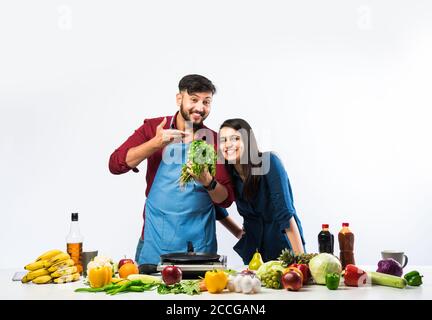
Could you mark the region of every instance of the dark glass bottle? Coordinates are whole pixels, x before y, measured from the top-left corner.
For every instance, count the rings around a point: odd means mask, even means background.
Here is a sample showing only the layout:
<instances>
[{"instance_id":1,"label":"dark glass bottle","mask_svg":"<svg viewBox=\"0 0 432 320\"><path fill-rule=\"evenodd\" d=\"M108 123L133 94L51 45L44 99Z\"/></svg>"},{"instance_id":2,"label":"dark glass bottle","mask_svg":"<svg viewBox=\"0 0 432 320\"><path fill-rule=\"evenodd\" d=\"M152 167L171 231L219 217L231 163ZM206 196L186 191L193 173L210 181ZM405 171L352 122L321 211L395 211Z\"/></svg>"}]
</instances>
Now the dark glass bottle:
<instances>
[{"instance_id":1,"label":"dark glass bottle","mask_svg":"<svg viewBox=\"0 0 432 320\"><path fill-rule=\"evenodd\" d=\"M330 233L328 224L322 224L322 229L320 233L318 235L319 253L326 253L333 254L334 250L334 238L333 234Z\"/></svg>"}]
</instances>

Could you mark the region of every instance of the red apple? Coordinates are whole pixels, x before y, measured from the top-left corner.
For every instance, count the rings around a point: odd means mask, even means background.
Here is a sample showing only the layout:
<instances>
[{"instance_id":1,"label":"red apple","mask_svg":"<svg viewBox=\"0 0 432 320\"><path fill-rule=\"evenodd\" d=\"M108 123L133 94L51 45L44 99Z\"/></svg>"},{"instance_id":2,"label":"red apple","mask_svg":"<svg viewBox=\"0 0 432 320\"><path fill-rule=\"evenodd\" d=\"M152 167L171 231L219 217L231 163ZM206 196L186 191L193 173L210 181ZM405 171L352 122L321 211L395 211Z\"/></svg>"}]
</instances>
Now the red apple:
<instances>
[{"instance_id":1,"label":"red apple","mask_svg":"<svg viewBox=\"0 0 432 320\"><path fill-rule=\"evenodd\" d=\"M307 284L308 281L310 277L310 272L309 268L307 264L293 264L289 266L292 267L294 267L298 269L302 272L303 278L303 285Z\"/></svg>"},{"instance_id":2,"label":"red apple","mask_svg":"<svg viewBox=\"0 0 432 320\"><path fill-rule=\"evenodd\" d=\"M135 263L134 260L130 259L129 259L125 257L126 258L121 259L118 264L118 269L122 268L120 267L123 266L124 264L131 263Z\"/></svg>"},{"instance_id":3,"label":"red apple","mask_svg":"<svg viewBox=\"0 0 432 320\"><path fill-rule=\"evenodd\" d=\"M162 278L165 283L165 284L170 285L180 282L182 279L182 273L181 269L173 265L169 266L164 267L161 273L162 274Z\"/></svg>"},{"instance_id":4,"label":"red apple","mask_svg":"<svg viewBox=\"0 0 432 320\"><path fill-rule=\"evenodd\" d=\"M288 271L283 274L281 280L283 287L291 291L298 291L302 286L302 278L297 272L293 271Z\"/></svg>"},{"instance_id":5,"label":"red apple","mask_svg":"<svg viewBox=\"0 0 432 320\"><path fill-rule=\"evenodd\" d=\"M295 267L291 266L289 266L289 267L285 269L283 273L286 273L290 271L295 272L300 275L300 276L302 279L302 284L304 280L304 278L303 274L301 270Z\"/></svg>"}]
</instances>

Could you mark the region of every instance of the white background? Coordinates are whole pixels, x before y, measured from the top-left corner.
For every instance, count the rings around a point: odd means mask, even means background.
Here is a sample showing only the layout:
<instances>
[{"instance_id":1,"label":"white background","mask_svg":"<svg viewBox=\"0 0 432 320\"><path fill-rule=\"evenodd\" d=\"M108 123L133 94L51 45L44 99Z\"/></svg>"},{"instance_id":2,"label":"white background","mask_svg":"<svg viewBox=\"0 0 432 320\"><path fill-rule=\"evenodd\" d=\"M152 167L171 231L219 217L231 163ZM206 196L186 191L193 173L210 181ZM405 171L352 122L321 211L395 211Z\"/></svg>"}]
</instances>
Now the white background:
<instances>
[{"instance_id":1,"label":"white background","mask_svg":"<svg viewBox=\"0 0 432 320\"><path fill-rule=\"evenodd\" d=\"M383 249L405 250L412 264L432 264L430 227L432 208L431 94L432 72L432 1L217 1L29 1L3 1L0 5L0 180L1 247L0 268L21 267L47 249L65 247L71 212L79 211L81 230L85 237L84 249L95 249L118 260L124 255L133 257L142 225L145 183L145 163L140 166L141 172L115 176L108 172L108 157L146 118L175 114L175 95L179 78L190 73L204 74L219 88L206 125L216 130L224 119L241 116L251 123L263 150L274 150L281 156L291 180L296 208L304 228L308 251L317 252L317 236L323 223L328 223L336 235L343 221L349 222L356 237L355 251L358 264L376 264ZM227 254L230 265L241 261L232 248L236 240L218 225L219 254ZM241 222L234 205L228 210L237 221Z\"/></svg>"}]
</instances>

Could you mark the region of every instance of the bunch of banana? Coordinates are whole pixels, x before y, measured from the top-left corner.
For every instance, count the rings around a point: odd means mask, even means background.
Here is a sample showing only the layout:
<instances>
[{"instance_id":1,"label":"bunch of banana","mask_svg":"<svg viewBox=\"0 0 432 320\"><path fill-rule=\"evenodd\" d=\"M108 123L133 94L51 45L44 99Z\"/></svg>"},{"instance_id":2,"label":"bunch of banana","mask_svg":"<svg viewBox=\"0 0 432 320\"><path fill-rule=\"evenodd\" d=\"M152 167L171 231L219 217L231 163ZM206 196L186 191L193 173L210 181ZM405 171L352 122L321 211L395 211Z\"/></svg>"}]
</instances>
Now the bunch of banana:
<instances>
[{"instance_id":1,"label":"bunch of banana","mask_svg":"<svg viewBox=\"0 0 432 320\"><path fill-rule=\"evenodd\" d=\"M70 267L66 267L58 269L55 272L51 273L51 275L53 278L57 278L63 276L72 274L77 273L77 268L76 266L72 266Z\"/></svg>"},{"instance_id":2,"label":"bunch of banana","mask_svg":"<svg viewBox=\"0 0 432 320\"><path fill-rule=\"evenodd\" d=\"M32 280L33 283L39 284L43 284L50 283L52 279L53 278L49 275L44 275L46 276L40 276Z\"/></svg>"},{"instance_id":3,"label":"bunch of banana","mask_svg":"<svg viewBox=\"0 0 432 320\"><path fill-rule=\"evenodd\" d=\"M47 268L48 268L62 261L66 260L71 259L71 258L69 254L64 252L60 252L49 259L45 260L44 267Z\"/></svg>"},{"instance_id":4,"label":"bunch of banana","mask_svg":"<svg viewBox=\"0 0 432 320\"><path fill-rule=\"evenodd\" d=\"M28 272L23 278L21 281L24 283L26 283L30 281L33 281L35 283L36 283L41 279L38 279L40 277L49 276L49 272L48 270L44 268L41 268L36 270ZM32 280L36 280L37 279L39 280L35 281ZM47 279L46 277L43 279Z\"/></svg>"},{"instance_id":5,"label":"bunch of banana","mask_svg":"<svg viewBox=\"0 0 432 320\"><path fill-rule=\"evenodd\" d=\"M57 255L64 252L61 251L61 250L54 249L56 250L51 250L47 252L46 252L40 256L33 262L29 264L28 264L24 267L26 270L33 271L40 269L45 267L45 263L52 258Z\"/></svg>"},{"instance_id":6,"label":"bunch of banana","mask_svg":"<svg viewBox=\"0 0 432 320\"><path fill-rule=\"evenodd\" d=\"M76 273L71 274L67 274L54 279L53 278L54 283L60 284L62 283L71 282L79 280L80 276L80 274L76 272Z\"/></svg>"},{"instance_id":7,"label":"bunch of banana","mask_svg":"<svg viewBox=\"0 0 432 320\"><path fill-rule=\"evenodd\" d=\"M55 272L60 269L61 269L73 266L75 265L74 261L72 259L68 259L66 260L62 260L54 264L48 268L48 270L50 273Z\"/></svg>"},{"instance_id":8,"label":"bunch of banana","mask_svg":"<svg viewBox=\"0 0 432 320\"><path fill-rule=\"evenodd\" d=\"M30 271L21 279L22 283L32 282L38 284L43 284L52 282L57 283L63 283L80 280L80 275L74 262L71 258L70 255L60 250L54 249L56 250L51 250L41 255L33 262L25 266L25 269Z\"/></svg>"}]
</instances>

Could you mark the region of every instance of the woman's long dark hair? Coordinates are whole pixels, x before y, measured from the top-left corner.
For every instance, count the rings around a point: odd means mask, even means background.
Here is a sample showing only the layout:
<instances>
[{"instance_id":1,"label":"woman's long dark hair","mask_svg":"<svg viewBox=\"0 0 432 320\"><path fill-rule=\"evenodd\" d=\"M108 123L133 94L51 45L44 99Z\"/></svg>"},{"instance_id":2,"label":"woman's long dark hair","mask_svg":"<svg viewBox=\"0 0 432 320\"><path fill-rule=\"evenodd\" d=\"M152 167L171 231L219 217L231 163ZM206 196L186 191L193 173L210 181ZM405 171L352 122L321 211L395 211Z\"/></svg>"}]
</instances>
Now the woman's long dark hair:
<instances>
[{"instance_id":1,"label":"woman's long dark hair","mask_svg":"<svg viewBox=\"0 0 432 320\"><path fill-rule=\"evenodd\" d=\"M257 159L261 159L262 154L258 148L257 142L252 129L248 122L239 118L225 120L219 128L227 127L239 131L245 148L240 160L240 164L242 169L242 172L245 177L243 191L243 196L246 200L250 201L255 198L258 191L261 175L253 174L253 168L258 168L262 165L261 161L257 161ZM233 164L225 160L224 162L231 176L231 178L235 169Z\"/></svg>"}]
</instances>

